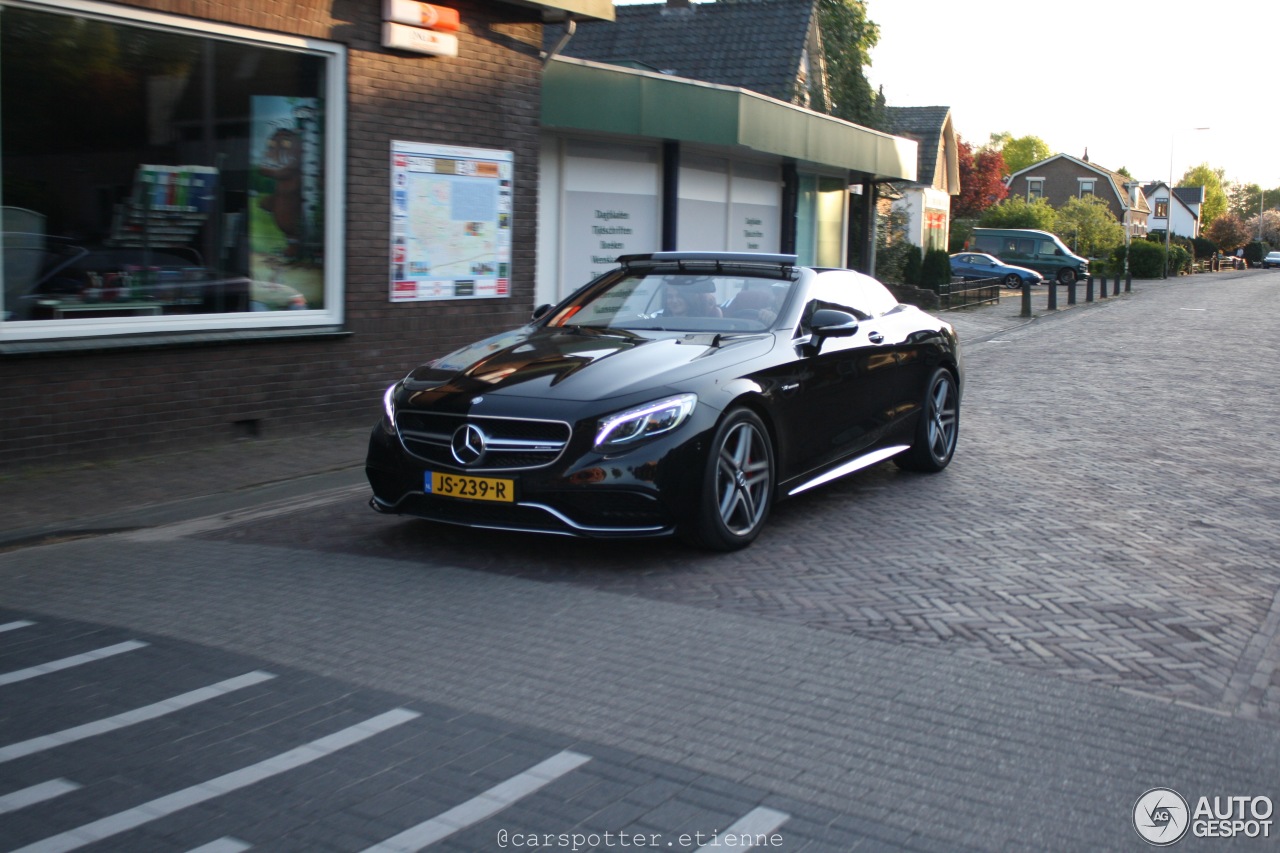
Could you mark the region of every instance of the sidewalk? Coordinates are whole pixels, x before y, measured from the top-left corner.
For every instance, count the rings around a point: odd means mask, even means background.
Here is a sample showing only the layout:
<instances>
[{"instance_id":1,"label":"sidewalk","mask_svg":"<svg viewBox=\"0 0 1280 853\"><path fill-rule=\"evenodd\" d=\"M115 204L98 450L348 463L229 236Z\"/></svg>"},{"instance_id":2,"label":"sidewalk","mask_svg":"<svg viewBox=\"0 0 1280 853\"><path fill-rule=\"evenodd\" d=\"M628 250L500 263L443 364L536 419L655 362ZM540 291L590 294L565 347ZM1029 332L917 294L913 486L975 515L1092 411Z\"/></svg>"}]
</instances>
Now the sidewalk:
<instances>
[{"instance_id":1,"label":"sidewalk","mask_svg":"<svg viewBox=\"0 0 1280 853\"><path fill-rule=\"evenodd\" d=\"M207 445L194 450L143 456L115 456L99 461L21 469L0 474L0 546L83 532L142 526L210 514L243 505L246 492L255 492L254 500L263 501L364 482L363 465L370 425L322 429L309 433L276 438L243 439ZM939 313L955 326L963 343L973 346L1016 327L1047 317L1047 287L1033 289L1033 318L1022 317L1019 292L1004 290L999 304L980 305ZM1087 307L1081 291L1079 305L1069 307L1060 287L1058 314Z\"/></svg>"}]
</instances>

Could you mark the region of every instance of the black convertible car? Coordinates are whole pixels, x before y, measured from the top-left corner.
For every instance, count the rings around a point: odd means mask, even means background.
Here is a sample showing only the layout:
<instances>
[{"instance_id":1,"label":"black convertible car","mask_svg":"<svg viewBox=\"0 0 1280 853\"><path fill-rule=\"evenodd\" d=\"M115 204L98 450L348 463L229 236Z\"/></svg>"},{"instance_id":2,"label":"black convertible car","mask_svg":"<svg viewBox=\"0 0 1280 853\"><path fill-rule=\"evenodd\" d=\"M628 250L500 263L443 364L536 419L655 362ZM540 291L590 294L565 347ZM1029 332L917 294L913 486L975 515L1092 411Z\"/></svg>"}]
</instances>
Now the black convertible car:
<instances>
[{"instance_id":1,"label":"black convertible car","mask_svg":"<svg viewBox=\"0 0 1280 853\"><path fill-rule=\"evenodd\" d=\"M875 279L850 270L801 267L791 255L665 252L620 257L620 266L589 283L559 305L540 308L527 326L485 339L419 367L385 391L383 417L372 433L366 465L374 509L474 527L596 537L660 536L675 533L702 547L726 551L746 546L757 537L774 502L892 457L904 470L939 471L950 463L957 441L963 372L958 339L949 324L896 299Z\"/></svg>"}]
</instances>

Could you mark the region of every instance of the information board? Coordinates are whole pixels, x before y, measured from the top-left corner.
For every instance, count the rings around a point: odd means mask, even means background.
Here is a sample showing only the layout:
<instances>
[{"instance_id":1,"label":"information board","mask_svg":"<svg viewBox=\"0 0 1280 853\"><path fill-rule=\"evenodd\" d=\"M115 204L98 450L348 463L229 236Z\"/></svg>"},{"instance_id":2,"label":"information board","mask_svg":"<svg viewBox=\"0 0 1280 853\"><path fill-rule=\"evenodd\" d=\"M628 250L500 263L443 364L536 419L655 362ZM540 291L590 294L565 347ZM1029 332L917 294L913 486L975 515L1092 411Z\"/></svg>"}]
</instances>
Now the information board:
<instances>
[{"instance_id":1,"label":"information board","mask_svg":"<svg viewBox=\"0 0 1280 853\"><path fill-rule=\"evenodd\" d=\"M510 289L513 153L509 151L392 141L392 228L390 301L395 302L448 299L509 297Z\"/></svg>"}]
</instances>

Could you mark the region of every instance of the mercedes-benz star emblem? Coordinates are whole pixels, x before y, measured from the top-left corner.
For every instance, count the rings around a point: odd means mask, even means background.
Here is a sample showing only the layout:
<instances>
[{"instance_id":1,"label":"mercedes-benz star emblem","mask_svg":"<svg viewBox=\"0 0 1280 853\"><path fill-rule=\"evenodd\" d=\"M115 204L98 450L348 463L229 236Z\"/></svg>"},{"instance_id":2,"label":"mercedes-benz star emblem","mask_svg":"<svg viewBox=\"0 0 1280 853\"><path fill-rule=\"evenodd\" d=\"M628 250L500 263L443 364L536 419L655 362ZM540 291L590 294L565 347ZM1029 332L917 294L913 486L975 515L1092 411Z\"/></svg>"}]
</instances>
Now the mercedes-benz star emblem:
<instances>
[{"instance_id":1,"label":"mercedes-benz star emblem","mask_svg":"<svg viewBox=\"0 0 1280 853\"><path fill-rule=\"evenodd\" d=\"M454 458L462 465L472 465L478 463L485 455L487 436L479 427L472 424L467 424L458 428L453 434L451 440L451 451Z\"/></svg>"}]
</instances>

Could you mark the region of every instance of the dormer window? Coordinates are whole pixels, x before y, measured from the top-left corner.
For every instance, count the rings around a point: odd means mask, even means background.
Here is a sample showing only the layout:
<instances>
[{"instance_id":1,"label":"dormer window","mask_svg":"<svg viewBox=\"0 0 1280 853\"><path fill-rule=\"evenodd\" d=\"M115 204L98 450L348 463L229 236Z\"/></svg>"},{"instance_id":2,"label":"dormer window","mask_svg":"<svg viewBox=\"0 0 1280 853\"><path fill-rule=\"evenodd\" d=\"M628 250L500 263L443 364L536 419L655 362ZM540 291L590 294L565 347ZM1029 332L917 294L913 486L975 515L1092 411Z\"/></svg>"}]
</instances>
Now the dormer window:
<instances>
[{"instance_id":1,"label":"dormer window","mask_svg":"<svg viewBox=\"0 0 1280 853\"><path fill-rule=\"evenodd\" d=\"M1081 198L1094 195L1096 183L1094 179L1079 179L1079 194Z\"/></svg>"}]
</instances>

